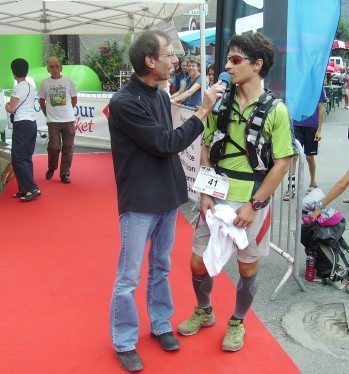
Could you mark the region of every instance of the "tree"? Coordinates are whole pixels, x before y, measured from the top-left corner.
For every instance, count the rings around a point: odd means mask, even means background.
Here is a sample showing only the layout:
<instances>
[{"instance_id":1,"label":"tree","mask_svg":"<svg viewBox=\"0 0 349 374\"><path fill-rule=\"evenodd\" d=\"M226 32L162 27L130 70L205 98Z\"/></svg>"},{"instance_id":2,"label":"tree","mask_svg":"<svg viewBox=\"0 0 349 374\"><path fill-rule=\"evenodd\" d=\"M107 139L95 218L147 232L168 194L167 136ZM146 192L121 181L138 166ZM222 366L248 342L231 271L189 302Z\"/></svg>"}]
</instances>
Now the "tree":
<instances>
[{"instance_id":1,"label":"tree","mask_svg":"<svg viewBox=\"0 0 349 374\"><path fill-rule=\"evenodd\" d=\"M84 64L88 66L96 72L100 79L102 83L104 88L109 89L115 90L117 88L115 76L118 71L123 70L129 70L129 65L128 60L126 56L126 52L128 49L131 40L128 34L124 39L124 41L119 43L106 41L104 45L100 46L98 52L93 52L85 59Z\"/></svg>"},{"instance_id":2,"label":"tree","mask_svg":"<svg viewBox=\"0 0 349 374\"><path fill-rule=\"evenodd\" d=\"M48 58L54 56L56 57L61 61L62 65L72 65L73 61L67 57L66 51L64 49L61 45L59 41L54 43L49 42L45 44L44 49L44 65L46 65L46 62Z\"/></svg>"}]
</instances>

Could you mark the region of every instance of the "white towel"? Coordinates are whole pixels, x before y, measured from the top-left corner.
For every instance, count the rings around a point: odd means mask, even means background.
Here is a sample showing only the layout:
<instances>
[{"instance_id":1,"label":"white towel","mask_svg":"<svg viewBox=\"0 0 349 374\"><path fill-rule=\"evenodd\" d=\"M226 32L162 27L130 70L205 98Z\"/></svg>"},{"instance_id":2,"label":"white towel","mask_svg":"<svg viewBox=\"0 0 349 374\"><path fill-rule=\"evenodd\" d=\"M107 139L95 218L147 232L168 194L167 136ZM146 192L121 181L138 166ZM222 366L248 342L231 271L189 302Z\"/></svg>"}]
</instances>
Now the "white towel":
<instances>
[{"instance_id":1,"label":"white towel","mask_svg":"<svg viewBox=\"0 0 349 374\"><path fill-rule=\"evenodd\" d=\"M212 214L211 210L207 210L206 219L211 234L208 246L203 255L203 260L210 276L214 276L220 273L221 270L228 261L233 253L238 249L243 249L247 247L248 241L245 229L234 227L233 222L237 215L234 210L229 206L224 204L217 204L215 207L216 212Z\"/></svg>"}]
</instances>

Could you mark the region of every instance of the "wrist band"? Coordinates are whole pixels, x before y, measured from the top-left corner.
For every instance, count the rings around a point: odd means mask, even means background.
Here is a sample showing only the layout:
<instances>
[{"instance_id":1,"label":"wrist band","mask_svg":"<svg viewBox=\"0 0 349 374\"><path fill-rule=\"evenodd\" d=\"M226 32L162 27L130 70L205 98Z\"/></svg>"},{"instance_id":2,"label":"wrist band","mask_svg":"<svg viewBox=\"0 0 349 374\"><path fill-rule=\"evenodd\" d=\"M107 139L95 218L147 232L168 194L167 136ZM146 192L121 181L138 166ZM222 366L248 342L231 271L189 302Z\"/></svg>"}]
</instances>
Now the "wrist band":
<instances>
[{"instance_id":1,"label":"wrist band","mask_svg":"<svg viewBox=\"0 0 349 374\"><path fill-rule=\"evenodd\" d=\"M318 201L320 202L316 202L315 207L316 205L316 208L320 209L322 211L324 208L322 201Z\"/></svg>"}]
</instances>

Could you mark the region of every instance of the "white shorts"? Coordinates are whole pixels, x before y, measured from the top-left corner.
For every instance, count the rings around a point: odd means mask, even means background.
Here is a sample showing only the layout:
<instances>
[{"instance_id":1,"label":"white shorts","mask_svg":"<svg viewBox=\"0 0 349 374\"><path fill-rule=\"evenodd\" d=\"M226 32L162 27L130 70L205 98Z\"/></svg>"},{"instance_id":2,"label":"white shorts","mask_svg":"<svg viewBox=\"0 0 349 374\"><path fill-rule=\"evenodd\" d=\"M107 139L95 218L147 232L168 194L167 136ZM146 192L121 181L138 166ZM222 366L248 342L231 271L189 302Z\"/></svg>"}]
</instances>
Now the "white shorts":
<instances>
[{"instance_id":1,"label":"white shorts","mask_svg":"<svg viewBox=\"0 0 349 374\"><path fill-rule=\"evenodd\" d=\"M247 263L255 262L260 256L264 256L269 255L271 219L271 210L270 203L268 206L256 212L255 218L250 226L246 230L246 232L249 244L244 250L237 250L237 258L240 262ZM192 249L193 253L201 257L206 249L210 238L210 232L206 221L200 216L199 216L193 239L193 245ZM226 204L230 206L235 210L245 203L234 202L217 199L215 199L215 203Z\"/></svg>"}]
</instances>

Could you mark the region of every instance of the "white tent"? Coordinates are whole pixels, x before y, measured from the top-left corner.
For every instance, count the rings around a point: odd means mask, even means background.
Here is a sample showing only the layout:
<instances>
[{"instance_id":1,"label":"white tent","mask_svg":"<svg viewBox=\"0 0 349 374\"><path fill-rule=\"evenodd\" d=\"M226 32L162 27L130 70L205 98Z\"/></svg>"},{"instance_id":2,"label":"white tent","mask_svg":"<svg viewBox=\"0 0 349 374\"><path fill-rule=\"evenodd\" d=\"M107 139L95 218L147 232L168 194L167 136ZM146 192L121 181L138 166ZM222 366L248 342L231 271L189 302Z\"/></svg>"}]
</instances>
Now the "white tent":
<instances>
[{"instance_id":1,"label":"white tent","mask_svg":"<svg viewBox=\"0 0 349 374\"><path fill-rule=\"evenodd\" d=\"M95 0L78 0L74 1L56 0L41 1L37 0L0 0L0 34L109 34L132 33L149 28L160 21L165 21L201 5L205 4L205 0L144 0L140 1L114 0L107 1Z\"/></svg>"},{"instance_id":2,"label":"white tent","mask_svg":"<svg viewBox=\"0 0 349 374\"><path fill-rule=\"evenodd\" d=\"M73 34L77 35L88 34L109 34L136 33L142 30L147 29L162 21L167 21L196 7L200 7L200 24L203 26L201 30L201 50L205 51L205 39L204 35L205 23L204 0L143 0L139 1L117 0L104 1L100 0L48 0L44 1L34 0L0 0L0 35L27 34L40 34L63 35ZM205 66L205 54L201 54L201 66ZM201 74L204 81L205 77L204 69ZM202 95L205 88L202 84Z\"/></svg>"},{"instance_id":3,"label":"white tent","mask_svg":"<svg viewBox=\"0 0 349 374\"><path fill-rule=\"evenodd\" d=\"M205 51L205 39L204 35L205 23L204 0L143 0L139 1L115 0L104 1L100 0L48 0L44 1L34 0L0 0L0 35L27 34L39 34L64 35L73 34L77 35L88 34L111 34L136 33L144 29L148 29L162 21L167 21L196 7L200 7L200 24L203 26L200 31L201 37L201 50ZM201 66L205 66L205 54L201 54ZM203 80L206 72L202 71ZM205 90L203 84L201 92Z\"/></svg>"}]
</instances>

